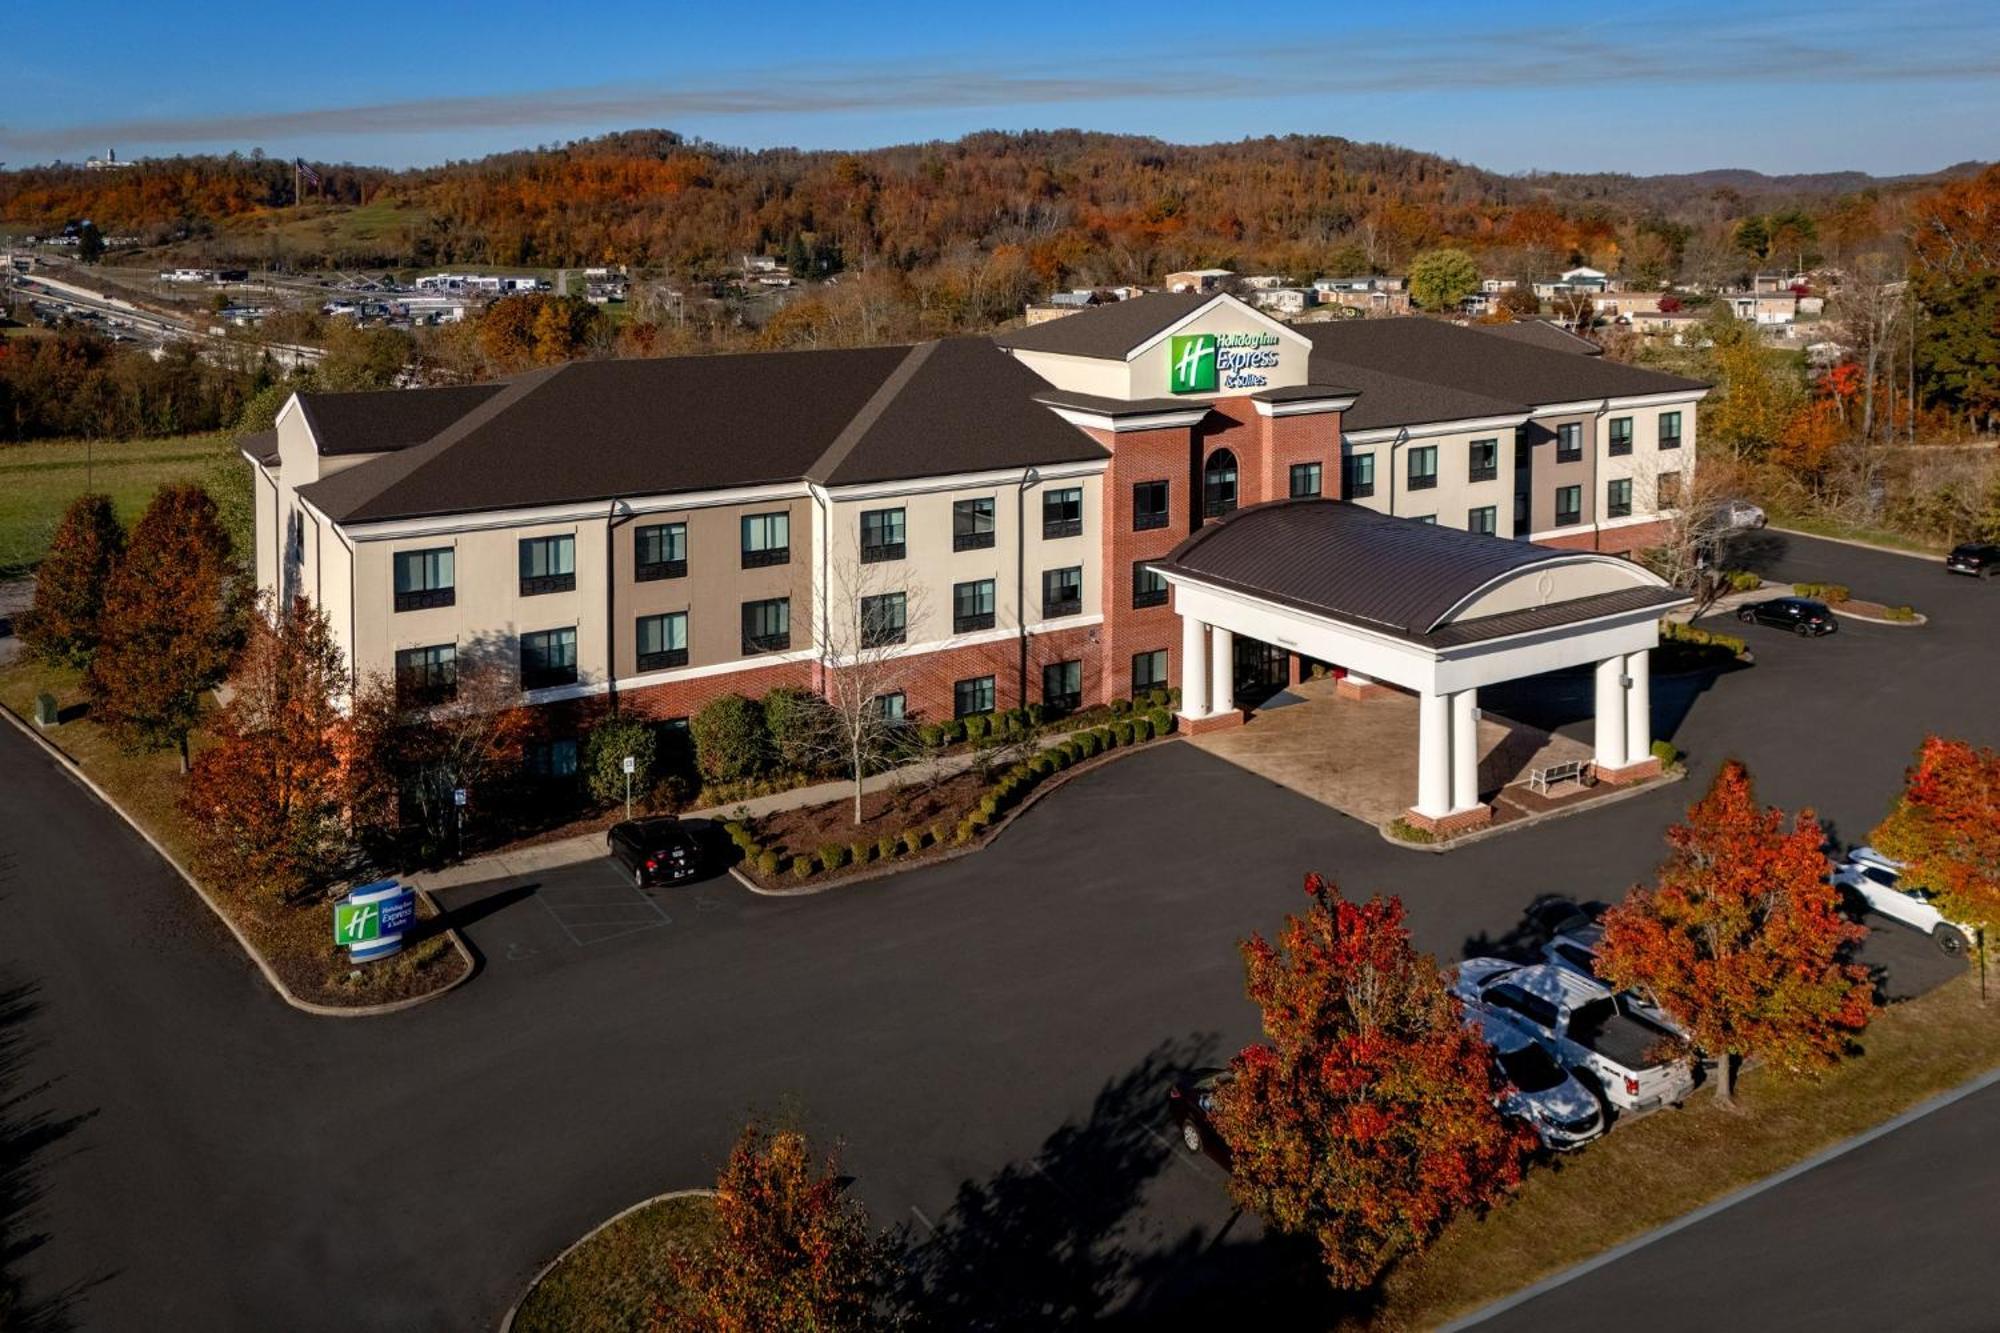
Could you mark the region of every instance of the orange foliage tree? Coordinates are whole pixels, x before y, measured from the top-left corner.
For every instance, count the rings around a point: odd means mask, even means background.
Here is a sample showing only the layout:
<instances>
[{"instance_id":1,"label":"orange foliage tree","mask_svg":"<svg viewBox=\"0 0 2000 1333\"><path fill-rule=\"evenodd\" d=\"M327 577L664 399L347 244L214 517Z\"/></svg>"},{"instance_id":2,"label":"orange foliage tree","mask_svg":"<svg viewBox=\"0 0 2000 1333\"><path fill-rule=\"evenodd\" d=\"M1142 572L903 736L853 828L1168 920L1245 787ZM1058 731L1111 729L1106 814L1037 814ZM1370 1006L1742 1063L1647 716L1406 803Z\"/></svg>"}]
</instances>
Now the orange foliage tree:
<instances>
[{"instance_id":1,"label":"orange foliage tree","mask_svg":"<svg viewBox=\"0 0 2000 1333\"><path fill-rule=\"evenodd\" d=\"M1938 895L1937 905L1946 918L1979 927L1989 948L2000 928L2000 753L1962 741L1928 736L1906 776L1906 785L1887 818L1874 830L1871 840L1878 849L1906 863L1907 878Z\"/></svg>"},{"instance_id":2,"label":"orange foliage tree","mask_svg":"<svg viewBox=\"0 0 2000 1333\"><path fill-rule=\"evenodd\" d=\"M1495 1111L1497 1085L1487 1045L1467 1028L1434 960L1413 949L1398 900L1378 897L1352 904L1316 874L1304 882L1312 906L1287 918L1276 948L1258 934L1243 943L1249 994L1261 1011L1266 1041L1246 1047L1232 1062L1233 1077L1218 1086L1213 1117L1232 1157L1231 1193L1276 1229L1309 1235L1319 1244L1331 1283L1349 1289L1367 1288L1396 1258L1422 1249L1456 1213L1489 1205L1517 1185L1532 1135Z\"/></svg>"},{"instance_id":3,"label":"orange foliage tree","mask_svg":"<svg viewBox=\"0 0 2000 1333\"><path fill-rule=\"evenodd\" d=\"M292 900L339 878L348 867L351 845L345 822L341 756L345 725L339 704L347 683L344 660L324 611L299 596L274 623L261 614L252 617L244 650L231 677L231 697L213 726L217 743L197 755L182 801L195 840L197 868L214 881Z\"/></svg>"},{"instance_id":4,"label":"orange foliage tree","mask_svg":"<svg viewBox=\"0 0 2000 1333\"><path fill-rule=\"evenodd\" d=\"M108 495L87 493L70 502L57 526L48 551L37 568L33 604L18 618L17 631L27 649L44 660L80 668L88 663L98 643L103 604L110 577L124 546L124 535Z\"/></svg>"},{"instance_id":5,"label":"orange foliage tree","mask_svg":"<svg viewBox=\"0 0 2000 1333\"><path fill-rule=\"evenodd\" d=\"M95 715L134 747L177 747L183 772L188 771L190 735L200 717L203 697L225 677L234 648L238 616L232 603L230 542L211 497L200 486L184 483L160 488L141 516L107 586L101 619L102 637L83 681Z\"/></svg>"},{"instance_id":6,"label":"orange foliage tree","mask_svg":"<svg viewBox=\"0 0 2000 1333\"><path fill-rule=\"evenodd\" d=\"M1801 813L1788 831L1781 810L1759 807L1745 766L1730 760L1683 822L1667 830L1670 851L1654 888L1639 887L1606 914L1597 971L1616 987L1647 990L1717 1062L1717 1095L1732 1100L1736 1061L1754 1053L1796 1073L1829 1068L1869 1020L1874 1000L1865 969L1845 960L1865 931L1839 916L1837 893L1828 880L1821 828L1810 812Z\"/></svg>"},{"instance_id":7,"label":"orange foliage tree","mask_svg":"<svg viewBox=\"0 0 2000 1333\"><path fill-rule=\"evenodd\" d=\"M767 1131L754 1123L745 1128L718 1177L715 1201L717 1232L712 1246L672 1256L679 1290L656 1310L654 1328L692 1333L775 1333L794 1329L833 1333L880 1327L875 1313L885 1290L890 1250L873 1232L861 1206L848 1196L835 1153L818 1159L804 1134L794 1130Z\"/></svg>"}]
</instances>

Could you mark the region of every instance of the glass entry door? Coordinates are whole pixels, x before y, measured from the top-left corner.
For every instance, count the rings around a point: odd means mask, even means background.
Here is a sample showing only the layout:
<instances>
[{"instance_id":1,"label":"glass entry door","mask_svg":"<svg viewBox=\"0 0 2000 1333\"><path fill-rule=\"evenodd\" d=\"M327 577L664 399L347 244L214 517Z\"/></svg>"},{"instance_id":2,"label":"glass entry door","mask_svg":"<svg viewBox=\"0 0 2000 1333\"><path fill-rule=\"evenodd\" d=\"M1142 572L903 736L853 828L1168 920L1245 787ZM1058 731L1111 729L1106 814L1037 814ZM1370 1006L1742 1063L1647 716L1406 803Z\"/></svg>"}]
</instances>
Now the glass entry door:
<instances>
[{"instance_id":1,"label":"glass entry door","mask_svg":"<svg viewBox=\"0 0 2000 1333\"><path fill-rule=\"evenodd\" d=\"M1234 639L1234 702L1241 707L1255 707L1290 684L1290 653L1285 649L1239 635Z\"/></svg>"}]
</instances>

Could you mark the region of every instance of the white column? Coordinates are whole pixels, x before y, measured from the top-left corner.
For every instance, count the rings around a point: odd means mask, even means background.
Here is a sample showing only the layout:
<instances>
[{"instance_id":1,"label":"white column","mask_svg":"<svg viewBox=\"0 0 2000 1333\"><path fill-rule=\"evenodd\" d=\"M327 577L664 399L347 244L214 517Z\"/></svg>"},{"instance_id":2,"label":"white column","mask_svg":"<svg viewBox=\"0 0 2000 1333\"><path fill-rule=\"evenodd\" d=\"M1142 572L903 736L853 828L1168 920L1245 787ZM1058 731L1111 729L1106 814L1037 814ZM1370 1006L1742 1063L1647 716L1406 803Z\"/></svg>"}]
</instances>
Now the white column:
<instances>
[{"instance_id":1,"label":"white column","mask_svg":"<svg viewBox=\"0 0 2000 1333\"><path fill-rule=\"evenodd\" d=\"M1417 813L1440 819L1451 812L1451 704L1448 696L1427 691L1420 695L1420 722Z\"/></svg>"},{"instance_id":2,"label":"white column","mask_svg":"<svg viewBox=\"0 0 2000 1333\"><path fill-rule=\"evenodd\" d=\"M1190 616L1182 615L1181 679L1181 715L1191 720L1197 720L1208 716L1208 661L1205 623Z\"/></svg>"},{"instance_id":3,"label":"white column","mask_svg":"<svg viewBox=\"0 0 2000 1333\"><path fill-rule=\"evenodd\" d=\"M1219 715L1234 710L1234 676L1233 633L1219 627L1211 627L1210 634L1211 661L1209 682L1211 703L1209 711L1211 715Z\"/></svg>"},{"instance_id":4,"label":"white column","mask_svg":"<svg viewBox=\"0 0 2000 1333\"><path fill-rule=\"evenodd\" d=\"M1627 764L1626 733L1626 703L1622 681L1625 659L1622 654L1598 662L1595 672L1594 760L1600 769L1621 769Z\"/></svg>"},{"instance_id":5,"label":"white column","mask_svg":"<svg viewBox=\"0 0 2000 1333\"><path fill-rule=\"evenodd\" d=\"M1641 651L1624 656L1624 673L1631 680L1626 695L1626 738L1629 763L1642 762L1648 758L1653 740L1650 713L1649 651Z\"/></svg>"},{"instance_id":6,"label":"white column","mask_svg":"<svg viewBox=\"0 0 2000 1333\"><path fill-rule=\"evenodd\" d=\"M1451 805L1454 813L1470 809L1478 805L1478 729L1475 717L1477 689L1465 689L1450 696L1451 751Z\"/></svg>"}]
</instances>

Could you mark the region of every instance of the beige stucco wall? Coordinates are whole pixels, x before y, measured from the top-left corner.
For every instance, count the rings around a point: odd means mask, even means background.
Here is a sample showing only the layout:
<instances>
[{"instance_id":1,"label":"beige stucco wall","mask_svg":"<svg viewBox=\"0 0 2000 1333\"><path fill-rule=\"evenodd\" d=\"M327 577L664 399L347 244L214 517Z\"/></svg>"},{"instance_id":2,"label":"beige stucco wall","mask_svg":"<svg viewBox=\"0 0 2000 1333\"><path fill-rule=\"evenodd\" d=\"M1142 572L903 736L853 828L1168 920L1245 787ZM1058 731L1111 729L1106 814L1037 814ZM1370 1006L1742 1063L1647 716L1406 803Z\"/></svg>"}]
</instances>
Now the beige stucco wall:
<instances>
[{"instance_id":1,"label":"beige stucco wall","mask_svg":"<svg viewBox=\"0 0 2000 1333\"><path fill-rule=\"evenodd\" d=\"M1372 454L1376 457L1374 495L1354 502L1380 512L1390 512L1392 490L1395 515L1415 518L1434 514L1439 525L1466 529L1471 508L1494 506L1497 537L1513 537L1514 455L1515 428L1509 425L1415 437L1393 450L1395 474L1392 487L1390 475L1392 444L1388 439L1373 443L1343 441L1343 457ZM1431 489L1415 491L1408 489L1408 455L1412 449L1431 446L1438 448L1437 485ZM1493 481L1470 482L1470 443L1491 439L1498 444L1498 467Z\"/></svg>"},{"instance_id":2,"label":"beige stucco wall","mask_svg":"<svg viewBox=\"0 0 2000 1333\"><path fill-rule=\"evenodd\" d=\"M1696 403L1688 402L1610 411L1603 419L1598 446L1601 456L1597 503L1601 508L1608 483L1615 478L1633 480L1633 521L1658 514L1657 477L1662 471L1680 471L1684 485L1691 480L1696 444ZM1609 452L1610 421L1627 415L1633 419L1633 452L1629 455L1613 457ZM1659 418L1674 411L1680 412L1682 444L1678 449L1661 451L1657 447Z\"/></svg>"},{"instance_id":3,"label":"beige stucco wall","mask_svg":"<svg viewBox=\"0 0 2000 1333\"><path fill-rule=\"evenodd\" d=\"M1622 561L1601 559L1527 571L1491 587L1451 618L1457 621L1533 608L1556 602L1574 600L1641 585L1651 581L1638 567Z\"/></svg>"},{"instance_id":4,"label":"beige stucco wall","mask_svg":"<svg viewBox=\"0 0 2000 1333\"><path fill-rule=\"evenodd\" d=\"M1012 354L1055 387L1072 392L1126 400L1154 399L1171 396L1170 368L1172 337L1165 337L1129 361L1121 357L1100 359L1015 349ZM1222 353L1245 350L1268 350L1276 353L1277 365L1253 369L1266 383L1230 386L1219 373L1215 393L1181 395L1192 402L1209 397L1238 396L1267 388L1289 387L1309 383L1310 342L1284 325L1239 303L1227 302L1205 312L1202 317L1172 331L1176 334L1274 335L1278 341L1268 349L1218 349Z\"/></svg>"}]
</instances>

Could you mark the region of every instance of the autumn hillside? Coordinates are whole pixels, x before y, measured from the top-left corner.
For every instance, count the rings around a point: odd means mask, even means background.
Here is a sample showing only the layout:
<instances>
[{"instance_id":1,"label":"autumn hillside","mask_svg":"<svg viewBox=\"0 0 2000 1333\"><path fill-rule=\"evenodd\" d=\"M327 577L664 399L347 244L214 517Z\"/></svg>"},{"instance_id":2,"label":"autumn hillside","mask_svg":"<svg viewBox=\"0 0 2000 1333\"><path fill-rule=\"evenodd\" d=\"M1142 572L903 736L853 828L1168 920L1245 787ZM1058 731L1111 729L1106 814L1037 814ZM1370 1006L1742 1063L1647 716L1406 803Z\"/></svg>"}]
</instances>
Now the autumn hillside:
<instances>
[{"instance_id":1,"label":"autumn hillside","mask_svg":"<svg viewBox=\"0 0 2000 1333\"><path fill-rule=\"evenodd\" d=\"M727 149L660 131L640 131L412 171L321 164L325 196L292 209L290 161L246 156L154 159L115 174L52 166L0 173L0 224L23 233L89 217L105 234L138 236L164 258L325 266L633 264L704 276L742 252L821 246L847 265L884 264L907 271L947 262L967 251L1014 247L1044 282L1146 280L1187 265L1222 264L1307 273L1394 265L1440 241L1558 260L1577 254L1611 265L1627 252L1678 250L1690 232L1716 229L1746 214L1794 206L1828 217L1856 190L1895 193L1936 176L1880 181L1857 174L1774 178L1733 171L1674 177L1542 174L1511 178L1409 149L1309 135L1187 147L1141 137L1063 131L972 135L960 140L849 153Z\"/></svg>"}]
</instances>

